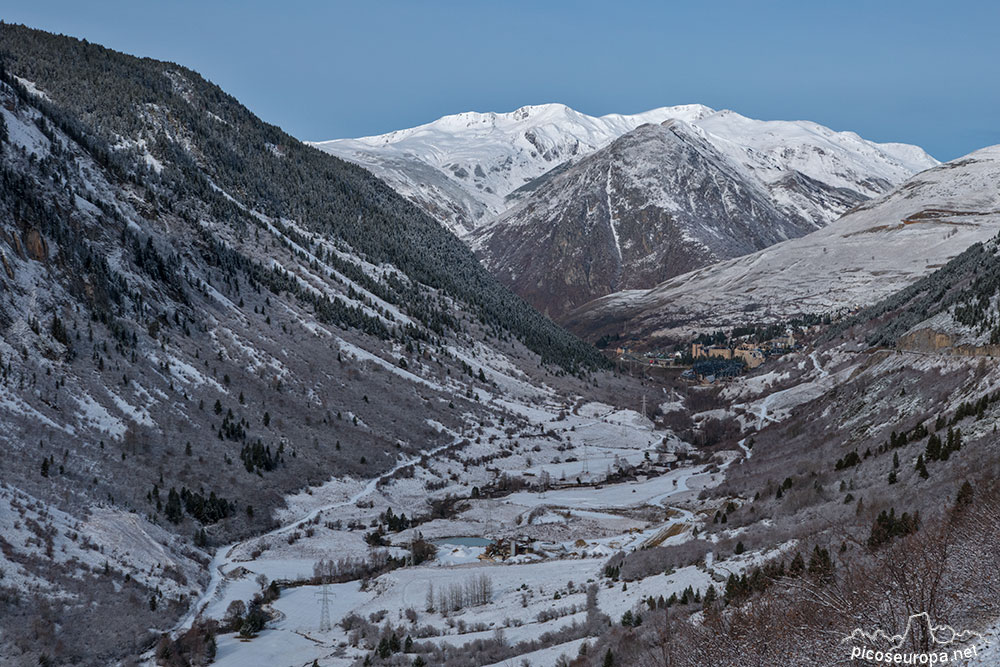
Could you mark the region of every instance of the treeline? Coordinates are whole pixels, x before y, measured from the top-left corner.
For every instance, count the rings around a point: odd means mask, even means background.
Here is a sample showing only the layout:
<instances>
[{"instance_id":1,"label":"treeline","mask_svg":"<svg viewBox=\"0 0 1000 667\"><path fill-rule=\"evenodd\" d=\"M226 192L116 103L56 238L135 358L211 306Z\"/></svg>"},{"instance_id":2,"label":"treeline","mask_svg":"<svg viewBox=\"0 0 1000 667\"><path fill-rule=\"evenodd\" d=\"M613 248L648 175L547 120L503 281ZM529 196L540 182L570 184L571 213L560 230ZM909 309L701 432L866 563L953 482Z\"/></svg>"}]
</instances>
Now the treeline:
<instances>
[{"instance_id":1,"label":"treeline","mask_svg":"<svg viewBox=\"0 0 1000 667\"><path fill-rule=\"evenodd\" d=\"M153 489L146 497L151 502L155 502L157 511L162 510L166 519L174 524L178 524L182 521L186 513L202 524L211 524L232 516L236 511L236 504L223 498L217 497L213 490L206 497L203 490L196 492L183 487L179 493L173 486L169 490L165 504L161 501L159 488L154 485Z\"/></svg>"}]
</instances>

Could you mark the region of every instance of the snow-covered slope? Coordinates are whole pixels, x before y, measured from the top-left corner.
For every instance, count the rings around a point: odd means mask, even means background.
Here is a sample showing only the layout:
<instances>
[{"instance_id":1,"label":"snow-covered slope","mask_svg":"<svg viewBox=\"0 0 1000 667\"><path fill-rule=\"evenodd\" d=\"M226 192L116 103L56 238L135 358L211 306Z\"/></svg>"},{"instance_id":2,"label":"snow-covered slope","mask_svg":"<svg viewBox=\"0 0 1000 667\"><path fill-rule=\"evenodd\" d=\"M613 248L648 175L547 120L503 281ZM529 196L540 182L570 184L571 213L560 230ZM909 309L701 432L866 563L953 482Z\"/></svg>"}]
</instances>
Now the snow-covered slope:
<instances>
[{"instance_id":1,"label":"snow-covered slope","mask_svg":"<svg viewBox=\"0 0 1000 667\"><path fill-rule=\"evenodd\" d=\"M837 132L810 121L763 121L748 118L729 110L722 110L695 123L716 148L770 189L777 205L785 208L789 214L803 216L821 224L830 222L848 209L852 195L860 199L868 199L884 193L914 174L937 165L937 161L917 146L895 143L878 144L863 139L854 132ZM797 182L800 176L815 182L826 193L814 193Z\"/></svg>"},{"instance_id":2,"label":"snow-covered slope","mask_svg":"<svg viewBox=\"0 0 1000 667\"><path fill-rule=\"evenodd\" d=\"M668 280L651 290L623 291L589 303L570 316L569 327L596 337L604 333L620 333L636 339L675 334L688 329L709 328L745 321L762 321L802 313L821 313L870 304L937 268L974 243L986 240L1000 230L1000 146L993 146L921 173L890 193L864 205L830 225L804 237L787 241L747 256L715 264Z\"/></svg>"},{"instance_id":3,"label":"snow-covered slope","mask_svg":"<svg viewBox=\"0 0 1000 667\"><path fill-rule=\"evenodd\" d=\"M5 454L0 479L0 664L112 664L151 645L149 629L168 628L187 610L191 594L209 580L205 547L265 528L286 494L335 474L370 480L418 452L453 441L466 425L466 412L488 410L503 420L503 403L489 407L464 380L508 398L521 391L549 392L541 357L526 350L563 339L592 367L604 365L597 351L568 336L492 279L464 244L364 170L316 151L262 121L196 73L170 63L127 56L86 42L4 24L0 31L0 304L0 446ZM503 332L533 321L533 332L508 336Z\"/></svg>"},{"instance_id":4,"label":"snow-covered slope","mask_svg":"<svg viewBox=\"0 0 1000 667\"><path fill-rule=\"evenodd\" d=\"M680 120L699 128L707 140L753 178L767 185L780 205L820 224L831 221L855 202L881 193L918 171L934 166L937 162L918 147L899 144L877 144L862 139L852 132L836 132L811 122L752 120L731 111L716 111L698 104L664 107L633 115L589 116L557 103L523 107L510 113L463 113L444 117L431 123L372 137L316 142L315 147L366 167L462 236L508 208L519 198L507 196L552 169L600 149L643 124ZM818 182L823 190L846 190L837 197L802 193L801 179Z\"/></svg>"}]
</instances>

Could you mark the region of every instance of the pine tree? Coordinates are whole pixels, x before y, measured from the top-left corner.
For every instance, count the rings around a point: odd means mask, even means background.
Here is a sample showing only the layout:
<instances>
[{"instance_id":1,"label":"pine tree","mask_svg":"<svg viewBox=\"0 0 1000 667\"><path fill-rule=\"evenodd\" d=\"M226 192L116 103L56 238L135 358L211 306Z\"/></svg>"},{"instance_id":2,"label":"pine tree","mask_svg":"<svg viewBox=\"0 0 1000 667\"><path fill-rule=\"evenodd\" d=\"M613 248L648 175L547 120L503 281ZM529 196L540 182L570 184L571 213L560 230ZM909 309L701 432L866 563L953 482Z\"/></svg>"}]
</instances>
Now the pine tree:
<instances>
[{"instance_id":1,"label":"pine tree","mask_svg":"<svg viewBox=\"0 0 1000 667\"><path fill-rule=\"evenodd\" d=\"M826 580L832 576L834 566L828 550L820 547L816 545L810 559L808 567L808 573L817 579Z\"/></svg>"},{"instance_id":2,"label":"pine tree","mask_svg":"<svg viewBox=\"0 0 1000 667\"><path fill-rule=\"evenodd\" d=\"M614 667L615 663L613 654L611 649L609 648L606 653L603 662L603 667Z\"/></svg>"},{"instance_id":3,"label":"pine tree","mask_svg":"<svg viewBox=\"0 0 1000 667\"><path fill-rule=\"evenodd\" d=\"M972 503L974 495L974 489L967 479L961 486L956 496L955 505L955 509L959 510L969 506Z\"/></svg>"},{"instance_id":4,"label":"pine tree","mask_svg":"<svg viewBox=\"0 0 1000 667\"><path fill-rule=\"evenodd\" d=\"M927 470L923 454L919 454L918 457L915 468L919 474L921 478L926 479L930 476Z\"/></svg>"},{"instance_id":5,"label":"pine tree","mask_svg":"<svg viewBox=\"0 0 1000 667\"><path fill-rule=\"evenodd\" d=\"M950 456L951 452L955 450L956 433L954 429L949 428L946 441L940 451L939 460L946 461Z\"/></svg>"},{"instance_id":6,"label":"pine tree","mask_svg":"<svg viewBox=\"0 0 1000 667\"><path fill-rule=\"evenodd\" d=\"M165 508L165 514L168 521L175 524L180 523L183 517L183 511L181 503L181 499L176 489L172 487L169 492L167 502Z\"/></svg>"},{"instance_id":7,"label":"pine tree","mask_svg":"<svg viewBox=\"0 0 1000 667\"><path fill-rule=\"evenodd\" d=\"M941 447L941 441L936 433L930 436L927 443L925 451L927 460L936 460L940 457Z\"/></svg>"},{"instance_id":8,"label":"pine tree","mask_svg":"<svg viewBox=\"0 0 1000 667\"><path fill-rule=\"evenodd\" d=\"M805 569L805 562L801 553L796 553L789 567L789 574L792 576L799 576Z\"/></svg>"}]
</instances>

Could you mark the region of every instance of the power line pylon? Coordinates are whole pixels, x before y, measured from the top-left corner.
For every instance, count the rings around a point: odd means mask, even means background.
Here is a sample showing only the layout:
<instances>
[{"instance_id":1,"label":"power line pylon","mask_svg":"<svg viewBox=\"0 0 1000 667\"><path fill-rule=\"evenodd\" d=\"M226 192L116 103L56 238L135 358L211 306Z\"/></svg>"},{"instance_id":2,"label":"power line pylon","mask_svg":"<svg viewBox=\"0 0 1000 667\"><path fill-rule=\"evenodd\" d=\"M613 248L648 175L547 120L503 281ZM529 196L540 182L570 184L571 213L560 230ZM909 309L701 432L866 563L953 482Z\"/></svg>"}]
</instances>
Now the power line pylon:
<instances>
[{"instance_id":1,"label":"power line pylon","mask_svg":"<svg viewBox=\"0 0 1000 667\"><path fill-rule=\"evenodd\" d=\"M319 627L319 632L328 632L332 630L332 624L330 616L330 607L329 600L330 594L327 577L324 575L321 592L317 593L321 599L321 607Z\"/></svg>"}]
</instances>

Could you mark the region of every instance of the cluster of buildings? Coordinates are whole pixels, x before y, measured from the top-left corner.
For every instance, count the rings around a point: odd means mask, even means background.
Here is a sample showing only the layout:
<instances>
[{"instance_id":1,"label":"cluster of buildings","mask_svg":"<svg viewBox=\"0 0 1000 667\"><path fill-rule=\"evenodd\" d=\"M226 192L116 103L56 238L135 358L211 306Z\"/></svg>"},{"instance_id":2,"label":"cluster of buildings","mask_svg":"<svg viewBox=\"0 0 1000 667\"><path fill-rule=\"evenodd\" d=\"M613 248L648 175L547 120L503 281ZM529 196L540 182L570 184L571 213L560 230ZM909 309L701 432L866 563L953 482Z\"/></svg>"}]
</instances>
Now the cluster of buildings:
<instances>
[{"instance_id":1,"label":"cluster of buildings","mask_svg":"<svg viewBox=\"0 0 1000 667\"><path fill-rule=\"evenodd\" d=\"M691 355L693 360L704 359L742 360L748 368L755 368L763 363L765 359L765 354L759 346L749 343L742 343L735 347L716 345L707 345L699 343L693 343L691 351Z\"/></svg>"},{"instance_id":2,"label":"cluster of buildings","mask_svg":"<svg viewBox=\"0 0 1000 667\"><path fill-rule=\"evenodd\" d=\"M794 348L796 344L792 333L788 335L759 343L745 341L732 345L708 345L700 343L693 343L691 347L691 356L693 360L706 359L738 360L743 362L749 368L753 369L763 364L767 357L776 354L782 354Z\"/></svg>"},{"instance_id":3,"label":"cluster of buildings","mask_svg":"<svg viewBox=\"0 0 1000 667\"><path fill-rule=\"evenodd\" d=\"M793 334L789 334L758 343L745 340L730 343L726 345L697 343L693 343L691 347L692 368L681 376L693 380L699 380L710 383L720 379L732 378L742 374L745 368L754 369L764 363L768 357L782 354L797 348Z\"/></svg>"},{"instance_id":4,"label":"cluster of buildings","mask_svg":"<svg viewBox=\"0 0 1000 667\"><path fill-rule=\"evenodd\" d=\"M641 353L633 352L627 347L618 347L615 351L619 361L665 368L688 368L681 374L684 379L708 382L740 376L746 369L755 369L764 363L769 357L784 354L799 347L796 342L793 334L790 332L785 335L761 342L754 342L746 338L732 340L726 344L692 343L690 350L690 367L686 367L687 357L683 352L649 352Z\"/></svg>"}]
</instances>

